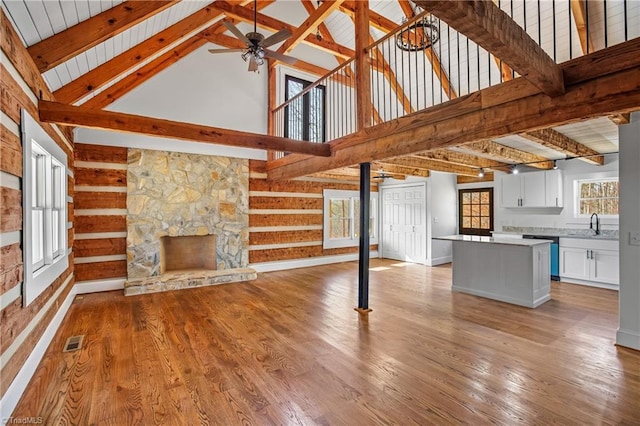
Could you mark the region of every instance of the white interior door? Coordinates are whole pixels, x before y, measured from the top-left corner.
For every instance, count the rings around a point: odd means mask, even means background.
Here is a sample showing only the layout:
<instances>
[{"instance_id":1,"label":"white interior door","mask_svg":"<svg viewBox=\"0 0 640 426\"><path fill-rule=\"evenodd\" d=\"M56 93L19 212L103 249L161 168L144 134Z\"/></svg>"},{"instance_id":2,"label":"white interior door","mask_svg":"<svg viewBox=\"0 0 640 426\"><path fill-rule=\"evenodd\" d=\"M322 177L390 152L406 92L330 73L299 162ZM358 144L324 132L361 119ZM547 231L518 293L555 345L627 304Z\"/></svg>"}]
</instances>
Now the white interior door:
<instances>
[{"instance_id":1,"label":"white interior door","mask_svg":"<svg viewBox=\"0 0 640 426\"><path fill-rule=\"evenodd\" d=\"M426 228L425 224L426 212L425 187L421 185L397 187L382 188L382 222L383 226L382 237L382 257L404 261L423 263L426 259Z\"/></svg>"}]
</instances>

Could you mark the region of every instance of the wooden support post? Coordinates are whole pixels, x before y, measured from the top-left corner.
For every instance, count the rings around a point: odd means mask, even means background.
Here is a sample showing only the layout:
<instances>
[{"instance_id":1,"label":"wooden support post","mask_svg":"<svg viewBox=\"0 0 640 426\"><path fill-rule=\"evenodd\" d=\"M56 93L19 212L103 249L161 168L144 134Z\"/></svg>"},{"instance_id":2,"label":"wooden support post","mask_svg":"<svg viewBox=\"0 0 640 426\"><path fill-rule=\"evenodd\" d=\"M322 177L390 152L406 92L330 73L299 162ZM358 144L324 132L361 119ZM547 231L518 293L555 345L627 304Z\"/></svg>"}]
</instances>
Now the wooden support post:
<instances>
[{"instance_id":1,"label":"wooden support post","mask_svg":"<svg viewBox=\"0 0 640 426\"><path fill-rule=\"evenodd\" d=\"M356 82L356 97L357 129L362 130L367 127L371 126L371 97L369 53L365 50L369 41L369 4L368 0L355 2L355 60Z\"/></svg>"},{"instance_id":2,"label":"wooden support post","mask_svg":"<svg viewBox=\"0 0 640 426\"><path fill-rule=\"evenodd\" d=\"M359 279L358 306L354 309L362 314L366 314L372 310L368 307L369 284L369 279L370 235L369 231L370 215L370 163L360 163L360 220L359 257Z\"/></svg>"},{"instance_id":3,"label":"wooden support post","mask_svg":"<svg viewBox=\"0 0 640 426\"><path fill-rule=\"evenodd\" d=\"M369 26L369 0L355 2L355 53L357 128L360 131L371 125L371 97L369 53L365 50L370 37ZM359 252L359 275L358 280L359 286L357 311L363 315L371 311L368 306L369 260L370 241L369 234L370 186L370 163L360 163L360 229Z\"/></svg>"}]
</instances>

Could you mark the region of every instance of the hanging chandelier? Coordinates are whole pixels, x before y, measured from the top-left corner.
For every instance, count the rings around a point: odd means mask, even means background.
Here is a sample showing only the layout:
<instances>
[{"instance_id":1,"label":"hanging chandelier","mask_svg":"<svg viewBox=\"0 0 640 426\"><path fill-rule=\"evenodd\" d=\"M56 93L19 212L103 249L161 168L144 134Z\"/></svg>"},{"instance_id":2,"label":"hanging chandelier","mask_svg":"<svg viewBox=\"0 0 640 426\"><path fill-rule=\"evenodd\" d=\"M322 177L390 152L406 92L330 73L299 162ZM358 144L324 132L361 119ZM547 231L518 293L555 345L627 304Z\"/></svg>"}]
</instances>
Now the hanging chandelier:
<instances>
[{"instance_id":1,"label":"hanging chandelier","mask_svg":"<svg viewBox=\"0 0 640 426\"><path fill-rule=\"evenodd\" d=\"M396 47L404 51L414 52L428 49L439 40L440 36L439 28L439 23L430 16L426 16L405 28L396 35Z\"/></svg>"}]
</instances>

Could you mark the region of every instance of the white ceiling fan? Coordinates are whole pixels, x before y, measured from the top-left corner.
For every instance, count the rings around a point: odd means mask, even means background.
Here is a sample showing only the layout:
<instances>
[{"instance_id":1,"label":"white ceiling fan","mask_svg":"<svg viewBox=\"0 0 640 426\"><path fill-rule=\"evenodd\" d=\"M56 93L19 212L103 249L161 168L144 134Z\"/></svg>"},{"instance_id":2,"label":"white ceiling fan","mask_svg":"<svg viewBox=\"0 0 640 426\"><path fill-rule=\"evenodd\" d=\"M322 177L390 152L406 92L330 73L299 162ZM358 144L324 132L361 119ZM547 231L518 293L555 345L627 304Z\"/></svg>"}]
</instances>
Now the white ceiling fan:
<instances>
[{"instance_id":1,"label":"white ceiling fan","mask_svg":"<svg viewBox=\"0 0 640 426\"><path fill-rule=\"evenodd\" d=\"M258 71L259 66L263 64L265 58L269 58L284 62L291 65L295 64L298 61L294 58L268 49L269 47L285 40L291 36L291 32L287 29L283 29L266 38L262 34L257 32L257 1L254 0L254 31L244 34L232 23L224 20L223 23L240 41L244 42L247 47L242 49L209 49L209 53L219 53L242 52L241 56L244 61L249 63L248 70L254 72Z\"/></svg>"}]
</instances>

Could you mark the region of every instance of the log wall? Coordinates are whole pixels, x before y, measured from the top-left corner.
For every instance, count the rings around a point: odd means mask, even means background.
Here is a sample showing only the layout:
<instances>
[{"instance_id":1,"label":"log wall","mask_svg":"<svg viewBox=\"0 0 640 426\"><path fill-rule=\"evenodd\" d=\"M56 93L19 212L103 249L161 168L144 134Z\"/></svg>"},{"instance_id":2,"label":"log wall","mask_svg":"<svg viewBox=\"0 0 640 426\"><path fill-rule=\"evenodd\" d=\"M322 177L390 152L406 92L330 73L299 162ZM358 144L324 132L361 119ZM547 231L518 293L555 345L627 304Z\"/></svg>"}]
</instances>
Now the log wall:
<instances>
[{"instance_id":1,"label":"log wall","mask_svg":"<svg viewBox=\"0 0 640 426\"><path fill-rule=\"evenodd\" d=\"M323 249L322 245L323 235L323 189L330 189L359 191L358 181L344 181L325 179L302 179L271 182L266 179L265 162L250 160L249 232L250 231L249 261L251 265L267 262L282 261L354 253L358 253L358 247ZM377 185L372 184L372 191L377 191ZM372 245L371 250L377 250L377 245Z\"/></svg>"},{"instance_id":2,"label":"log wall","mask_svg":"<svg viewBox=\"0 0 640 426\"><path fill-rule=\"evenodd\" d=\"M76 236L74 244L76 281L80 282L96 280L126 279L126 242L127 148L113 147L85 144L75 144L75 176L76 180L75 211L75 230Z\"/></svg>"},{"instance_id":3,"label":"log wall","mask_svg":"<svg viewBox=\"0 0 640 426\"><path fill-rule=\"evenodd\" d=\"M23 166L23 150L20 131L21 121L21 110L25 109L34 118L38 118L37 99L41 96L48 99L52 97L33 62L3 11L0 8L0 47L2 51L0 66L0 219L0 398L4 397L9 387L74 285L73 266L73 253L69 254L69 267L27 307L23 307L23 256L22 247L23 213L22 208ZM73 245L74 230L72 224L74 213L73 137L69 130L41 123L42 127L66 153L69 168L68 181L68 202L69 222L68 226L69 248Z\"/></svg>"}]
</instances>

